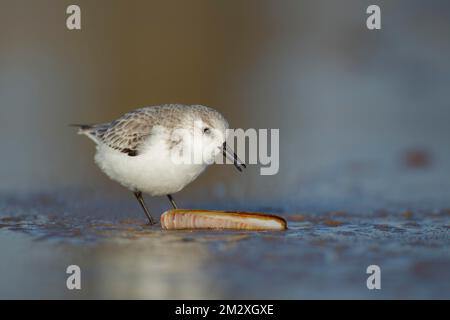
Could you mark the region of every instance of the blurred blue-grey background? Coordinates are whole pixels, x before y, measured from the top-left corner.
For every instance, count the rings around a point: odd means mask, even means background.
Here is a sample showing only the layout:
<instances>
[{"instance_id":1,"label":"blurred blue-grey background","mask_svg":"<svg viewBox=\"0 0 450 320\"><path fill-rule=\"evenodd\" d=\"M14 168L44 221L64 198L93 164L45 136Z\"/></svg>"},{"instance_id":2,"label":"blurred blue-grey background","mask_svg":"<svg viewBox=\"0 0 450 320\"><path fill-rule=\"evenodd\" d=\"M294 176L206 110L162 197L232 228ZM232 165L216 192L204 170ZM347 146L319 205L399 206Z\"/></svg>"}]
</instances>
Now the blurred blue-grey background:
<instances>
[{"instance_id":1,"label":"blurred blue-grey background","mask_svg":"<svg viewBox=\"0 0 450 320\"><path fill-rule=\"evenodd\" d=\"M274 177L261 177L258 169L250 169L245 179L228 174L230 168L214 168L185 190L185 194L201 191L206 196L215 190L232 197L270 195L275 199L293 193L303 179L350 161L383 160L394 161L406 150L420 148L432 153L436 165L445 165L450 162L448 142L450 109L448 88L450 83L450 6L447 1L377 1L382 9L382 31L369 31L365 24L368 1L138 1L77 1L82 10L82 31L68 31L65 27L67 1L1 1L0 72L0 140L3 149L0 170L0 190L40 190L58 187L115 187L97 169L92 160L94 149L90 142L76 135L66 124L77 122L102 122L111 120L130 110L141 106L175 102L190 104L199 103L213 106L222 112L235 128L280 128L280 173ZM445 184L449 179L450 171L446 170L438 178Z\"/></svg>"}]
</instances>

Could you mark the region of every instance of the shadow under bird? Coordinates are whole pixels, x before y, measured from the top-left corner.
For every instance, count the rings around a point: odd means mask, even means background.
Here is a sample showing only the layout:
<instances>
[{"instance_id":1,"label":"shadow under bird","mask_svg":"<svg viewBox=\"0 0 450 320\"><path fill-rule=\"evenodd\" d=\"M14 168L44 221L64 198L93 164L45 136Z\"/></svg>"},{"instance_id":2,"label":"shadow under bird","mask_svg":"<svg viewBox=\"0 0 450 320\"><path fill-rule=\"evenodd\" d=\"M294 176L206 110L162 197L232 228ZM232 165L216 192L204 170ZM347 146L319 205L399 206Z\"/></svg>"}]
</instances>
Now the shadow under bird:
<instances>
[{"instance_id":1,"label":"shadow under bird","mask_svg":"<svg viewBox=\"0 0 450 320\"><path fill-rule=\"evenodd\" d=\"M165 105L146 107L134 110L111 122L91 125L71 125L79 128L78 133L87 136L96 143L96 149L95 162L105 174L133 192L151 224L156 223L145 204L142 193L147 193L153 196L166 195L176 210L177 206L172 195L181 190L200 175L219 153L231 161L240 172L246 166L226 144L228 122L219 112L209 107L198 105L169 104ZM191 161L197 157L201 161Z\"/></svg>"}]
</instances>

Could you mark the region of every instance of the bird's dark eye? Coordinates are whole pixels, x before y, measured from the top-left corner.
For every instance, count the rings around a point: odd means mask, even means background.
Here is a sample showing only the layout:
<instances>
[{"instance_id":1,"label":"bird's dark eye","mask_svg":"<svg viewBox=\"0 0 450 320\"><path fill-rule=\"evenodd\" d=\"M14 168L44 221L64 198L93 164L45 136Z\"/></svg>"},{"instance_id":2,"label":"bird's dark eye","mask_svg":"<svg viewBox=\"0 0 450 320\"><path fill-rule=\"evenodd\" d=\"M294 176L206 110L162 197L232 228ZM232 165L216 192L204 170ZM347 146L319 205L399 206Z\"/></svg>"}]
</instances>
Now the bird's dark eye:
<instances>
[{"instance_id":1,"label":"bird's dark eye","mask_svg":"<svg viewBox=\"0 0 450 320\"><path fill-rule=\"evenodd\" d=\"M211 131L210 128L204 128L203 131L204 134L210 134Z\"/></svg>"}]
</instances>

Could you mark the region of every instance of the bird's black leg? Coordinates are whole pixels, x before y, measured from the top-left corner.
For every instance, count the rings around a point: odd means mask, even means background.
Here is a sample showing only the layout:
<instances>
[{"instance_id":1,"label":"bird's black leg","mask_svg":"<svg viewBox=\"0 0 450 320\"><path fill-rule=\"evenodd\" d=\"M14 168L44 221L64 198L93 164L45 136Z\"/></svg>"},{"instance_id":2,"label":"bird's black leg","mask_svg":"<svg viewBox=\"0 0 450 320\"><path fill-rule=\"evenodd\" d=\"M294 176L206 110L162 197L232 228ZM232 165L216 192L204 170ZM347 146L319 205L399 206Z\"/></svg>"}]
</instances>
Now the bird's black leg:
<instances>
[{"instance_id":1,"label":"bird's black leg","mask_svg":"<svg viewBox=\"0 0 450 320\"><path fill-rule=\"evenodd\" d=\"M172 205L174 209L177 209L178 208L172 196L173 195L168 194L167 196Z\"/></svg>"},{"instance_id":2,"label":"bird's black leg","mask_svg":"<svg viewBox=\"0 0 450 320\"><path fill-rule=\"evenodd\" d=\"M151 225L155 224L155 222L152 216L148 210L145 204L144 200L142 196L142 192L138 191L137 190L134 194L136 198L139 202L145 213L149 221L150 226Z\"/></svg>"}]
</instances>

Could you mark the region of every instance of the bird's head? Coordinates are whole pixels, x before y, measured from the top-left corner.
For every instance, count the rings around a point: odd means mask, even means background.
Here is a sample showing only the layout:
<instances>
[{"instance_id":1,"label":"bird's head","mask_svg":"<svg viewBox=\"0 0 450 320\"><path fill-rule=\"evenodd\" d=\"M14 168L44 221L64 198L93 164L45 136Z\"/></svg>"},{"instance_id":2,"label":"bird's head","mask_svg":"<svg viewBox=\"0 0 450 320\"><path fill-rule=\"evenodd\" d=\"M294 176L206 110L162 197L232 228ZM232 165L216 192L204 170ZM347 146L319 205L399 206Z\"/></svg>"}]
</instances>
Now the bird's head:
<instances>
[{"instance_id":1,"label":"bird's head","mask_svg":"<svg viewBox=\"0 0 450 320\"><path fill-rule=\"evenodd\" d=\"M212 108L201 106L192 106L194 112L190 113L188 117L192 124L191 136L188 138L192 140L191 149L194 155L198 157L202 156L202 163L209 164L213 163L218 154L222 154L234 163L235 167L240 171L246 166L242 163L234 152L227 146L226 141L229 134L229 125L226 119L218 112Z\"/></svg>"}]
</instances>

